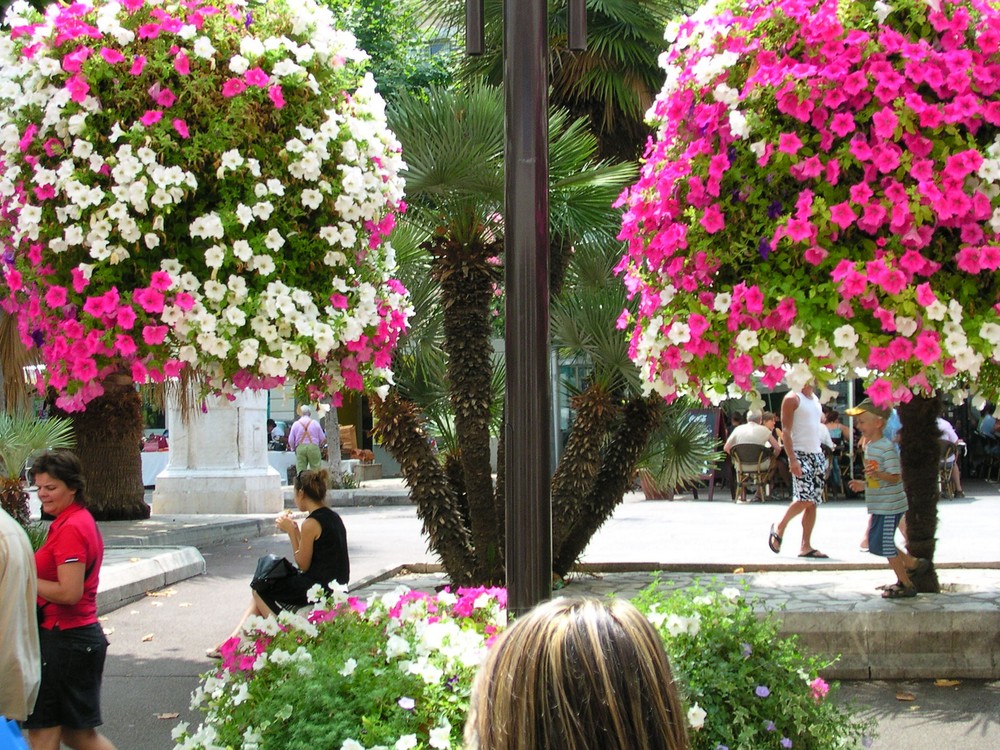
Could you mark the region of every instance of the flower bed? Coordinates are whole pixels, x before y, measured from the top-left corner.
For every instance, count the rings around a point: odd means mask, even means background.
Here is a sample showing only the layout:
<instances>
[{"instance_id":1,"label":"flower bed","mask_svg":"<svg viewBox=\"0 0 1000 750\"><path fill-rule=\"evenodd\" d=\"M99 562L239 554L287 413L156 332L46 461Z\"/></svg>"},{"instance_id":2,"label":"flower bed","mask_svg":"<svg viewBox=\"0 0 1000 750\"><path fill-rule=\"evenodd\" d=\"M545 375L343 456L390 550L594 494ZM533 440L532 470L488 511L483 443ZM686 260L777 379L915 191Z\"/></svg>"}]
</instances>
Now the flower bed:
<instances>
[{"instance_id":1,"label":"flower bed","mask_svg":"<svg viewBox=\"0 0 1000 750\"><path fill-rule=\"evenodd\" d=\"M174 732L177 749L192 750L218 747L358 750L460 747L472 678L492 639L506 624L504 589L468 589L431 595L402 589L364 601L339 594L319 602L308 617L283 615L277 620L256 620L248 624L249 642L230 641L223 649L222 667L207 674L192 700L205 714L205 721L196 731L181 723ZM687 714L694 750L781 748L820 750L866 747L872 727L829 699L829 687L817 674L828 663L799 654L794 639L778 637L774 621L758 618L739 590L688 589L669 593L655 583L633 600L661 632L688 707Z\"/></svg>"},{"instance_id":2,"label":"flower bed","mask_svg":"<svg viewBox=\"0 0 1000 750\"><path fill-rule=\"evenodd\" d=\"M112 370L129 372L136 382L163 381L191 367L216 393L295 381L308 399L391 383L390 357L410 311L405 289L395 277L395 257L386 239L402 206L401 149L385 122L384 105L351 34L338 30L331 11L311 0L283 0L251 5L241 0L216 5L206 0L95 0L91 3L51 4L44 17L20 0L11 6L0 42L0 246L5 284L3 309L17 316L24 343L37 347L46 366L38 385L56 389L62 409L77 410L102 393L101 379Z\"/></svg>"}]
</instances>

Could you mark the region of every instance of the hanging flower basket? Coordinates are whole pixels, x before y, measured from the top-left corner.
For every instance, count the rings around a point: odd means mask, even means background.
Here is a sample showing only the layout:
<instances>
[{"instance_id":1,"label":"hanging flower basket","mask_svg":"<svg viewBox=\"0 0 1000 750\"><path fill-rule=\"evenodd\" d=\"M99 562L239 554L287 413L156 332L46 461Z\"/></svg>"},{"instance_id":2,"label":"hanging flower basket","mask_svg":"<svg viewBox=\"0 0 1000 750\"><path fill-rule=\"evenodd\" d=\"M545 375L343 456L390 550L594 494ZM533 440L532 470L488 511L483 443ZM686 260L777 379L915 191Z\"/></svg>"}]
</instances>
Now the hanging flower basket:
<instances>
[{"instance_id":1,"label":"hanging flower basket","mask_svg":"<svg viewBox=\"0 0 1000 750\"><path fill-rule=\"evenodd\" d=\"M311 397L391 383L390 357L410 312L406 291L394 276L396 259L386 239L403 204L400 146L385 124L384 106L351 35L336 28L330 11L311 0L275 0L267 4L98 0L92 3L50 6L44 18L22 1L10 7L0 43L0 238L6 287L2 307L17 316L24 341L38 349L46 365L38 386L56 389L62 409L78 410L102 392L101 377L115 368L130 372L136 381L163 381L189 368L215 392L271 387L292 380Z\"/></svg>"},{"instance_id":2,"label":"hanging flower basket","mask_svg":"<svg viewBox=\"0 0 1000 750\"><path fill-rule=\"evenodd\" d=\"M667 29L666 83L648 115L658 131L646 154L639 181L620 199L625 211L622 235L629 247L618 269L638 302L634 316L624 312L619 325L631 330L631 352L649 387L670 398L689 393L715 400L784 382L797 390L809 379L828 381L869 373L869 395L881 404L940 388L967 394L1000 356L1000 7L984 0L902 0L893 3L843 0L740 0L710 3Z\"/></svg>"}]
</instances>

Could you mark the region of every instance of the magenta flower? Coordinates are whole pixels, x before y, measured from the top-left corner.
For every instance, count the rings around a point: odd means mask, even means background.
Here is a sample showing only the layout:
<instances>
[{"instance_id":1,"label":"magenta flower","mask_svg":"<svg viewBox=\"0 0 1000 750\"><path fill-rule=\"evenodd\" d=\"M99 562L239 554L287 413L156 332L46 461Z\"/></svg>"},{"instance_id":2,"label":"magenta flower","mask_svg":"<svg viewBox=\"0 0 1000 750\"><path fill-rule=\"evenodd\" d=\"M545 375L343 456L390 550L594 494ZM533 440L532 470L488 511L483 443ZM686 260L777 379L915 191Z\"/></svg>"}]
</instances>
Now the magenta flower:
<instances>
[{"instance_id":1,"label":"magenta flower","mask_svg":"<svg viewBox=\"0 0 1000 750\"><path fill-rule=\"evenodd\" d=\"M268 95L276 109L282 109L286 103L284 98L282 89L280 85L272 85L268 91Z\"/></svg>"},{"instance_id":2,"label":"magenta flower","mask_svg":"<svg viewBox=\"0 0 1000 750\"><path fill-rule=\"evenodd\" d=\"M271 78L260 67L256 67L247 70L244 74L244 79L247 85L262 88L266 88Z\"/></svg>"},{"instance_id":3,"label":"magenta flower","mask_svg":"<svg viewBox=\"0 0 1000 750\"><path fill-rule=\"evenodd\" d=\"M177 118L172 121L172 126L182 139L185 139L189 138L189 130L185 120Z\"/></svg>"},{"instance_id":4,"label":"magenta flower","mask_svg":"<svg viewBox=\"0 0 1000 750\"><path fill-rule=\"evenodd\" d=\"M246 85L240 78L231 78L225 82L222 88L222 95L227 98L231 98L240 94L246 89Z\"/></svg>"},{"instance_id":5,"label":"magenta flower","mask_svg":"<svg viewBox=\"0 0 1000 750\"><path fill-rule=\"evenodd\" d=\"M184 52L180 52L174 59L173 67L178 74L182 76L187 76L190 72L190 64L188 58Z\"/></svg>"},{"instance_id":6,"label":"magenta flower","mask_svg":"<svg viewBox=\"0 0 1000 750\"><path fill-rule=\"evenodd\" d=\"M146 63L146 57L141 55L134 57L130 71L130 75L137 76L141 74Z\"/></svg>"},{"instance_id":7,"label":"magenta flower","mask_svg":"<svg viewBox=\"0 0 1000 750\"><path fill-rule=\"evenodd\" d=\"M101 57L109 64L116 64L124 61L125 59L121 52L107 47L102 47L100 50Z\"/></svg>"},{"instance_id":8,"label":"magenta flower","mask_svg":"<svg viewBox=\"0 0 1000 750\"><path fill-rule=\"evenodd\" d=\"M147 110L140 119L140 121L144 126L149 127L157 123L162 119L163 115L162 111L156 110Z\"/></svg>"}]
</instances>

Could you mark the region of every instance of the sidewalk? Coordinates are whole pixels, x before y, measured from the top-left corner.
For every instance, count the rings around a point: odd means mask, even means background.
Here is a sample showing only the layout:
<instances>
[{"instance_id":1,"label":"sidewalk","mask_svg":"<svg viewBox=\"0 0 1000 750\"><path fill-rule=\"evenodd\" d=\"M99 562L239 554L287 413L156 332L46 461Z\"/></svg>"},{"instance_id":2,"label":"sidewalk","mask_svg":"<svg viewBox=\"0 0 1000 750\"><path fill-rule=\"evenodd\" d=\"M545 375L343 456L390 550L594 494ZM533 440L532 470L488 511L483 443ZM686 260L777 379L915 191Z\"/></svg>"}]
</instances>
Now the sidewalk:
<instances>
[{"instance_id":1,"label":"sidewalk","mask_svg":"<svg viewBox=\"0 0 1000 750\"><path fill-rule=\"evenodd\" d=\"M841 679L884 679L929 677L1000 678L1000 487L988 482L966 482L967 498L940 502L936 563L943 593L898 601L881 600L876 587L892 580L885 563L856 549L867 518L861 501L833 501L821 507L813 542L831 556L829 560L806 560L796 557L799 529L797 520L787 530L782 555L773 555L766 546L768 526L781 517L785 503L733 505L724 487L714 501L646 501L633 492L593 539L564 594L631 594L651 582L651 571L659 571L662 583L682 587L698 579L742 587L780 617L784 632L795 633L814 652L843 655L829 676ZM145 521L101 523L107 549L98 604L105 613L153 590L205 572L205 562L197 548L274 534L273 516L184 516L154 517ZM386 591L400 584L427 590L446 582L431 554L420 554L420 527L401 480L377 480L332 500L348 527L353 563L364 549L371 561L356 571L351 588L361 594ZM387 533L389 511L393 512L395 540Z\"/></svg>"}]
</instances>

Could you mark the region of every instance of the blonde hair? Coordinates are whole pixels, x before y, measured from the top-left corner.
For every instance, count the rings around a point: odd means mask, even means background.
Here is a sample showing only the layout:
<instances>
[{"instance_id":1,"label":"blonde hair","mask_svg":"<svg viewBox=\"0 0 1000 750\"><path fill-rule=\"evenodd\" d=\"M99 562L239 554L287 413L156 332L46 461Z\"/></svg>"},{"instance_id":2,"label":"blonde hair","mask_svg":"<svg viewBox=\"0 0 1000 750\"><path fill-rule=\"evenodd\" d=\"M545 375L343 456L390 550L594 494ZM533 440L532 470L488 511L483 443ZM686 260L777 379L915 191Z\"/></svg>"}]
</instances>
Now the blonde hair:
<instances>
[{"instance_id":1,"label":"blonde hair","mask_svg":"<svg viewBox=\"0 0 1000 750\"><path fill-rule=\"evenodd\" d=\"M465 732L466 748L485 750L688 750L685 721L670 666L659 635L645 617L627 600L560 598L541 604L518 621L497 639L475 680Z\"/></svg>"}]
</instances>

